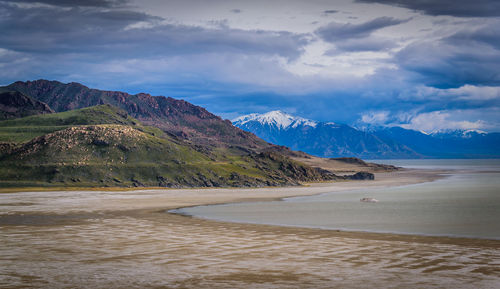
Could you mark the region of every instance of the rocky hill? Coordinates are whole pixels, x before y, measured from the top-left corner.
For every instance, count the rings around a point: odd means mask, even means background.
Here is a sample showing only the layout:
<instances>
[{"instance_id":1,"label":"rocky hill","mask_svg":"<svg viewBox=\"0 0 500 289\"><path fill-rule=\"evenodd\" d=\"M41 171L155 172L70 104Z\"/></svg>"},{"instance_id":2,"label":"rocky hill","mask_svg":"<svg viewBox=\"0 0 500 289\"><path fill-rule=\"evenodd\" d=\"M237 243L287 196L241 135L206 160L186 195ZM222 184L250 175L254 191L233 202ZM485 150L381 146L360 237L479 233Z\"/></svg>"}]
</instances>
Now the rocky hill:
<instances>
[{"instance_id":1,"label":"rocky hill","mask_svg":"<svg viewBox=\"0 0 500 289\"><path fill-rule=\"evenodd\" d=\"M0 120L10 119L34 115L52 113L54 112L48 105L42 102L35 100L28 96L16 91L7 91L0 93Z\"/></svg>"},{"instance_id":2,"label":"rocky hill","mask_svg":"<svg viewBox=\"0 0 500 289\"><path fill-rule=\"evenodd\" d=\"M188 142L184 142L157 128L145 125L128 115L122 110L108 104L53 114L31 116L12 120L0 121L0 138L4 141L0 147L0 185L4 187L23 186L75 186L90 187L113 186L196 187L229 186L266 186L295 185L301 182L345 179L325 170L317 169L294 160L277 152L249 152L243 155L241 150L233 148L219 148L211 150L204 150Z\"/></svg>"},{"instance_id":3,"label":"rocky hill","mask_svg":"<svg viewBox=\"0 0 500 289\"><path fill-rule=\"evenodd\" d=\"M100 124L112 124L129 125L141 130L152 131L154 128L141 125L139 121L127 115L124 111L110 105L103 105L93 107L59 113L39 115L0 121L0 142L21 143L29 141L34 138L42 135L74 126ZM157 134L163 134L161 130L155 129Z\"/></svg>"},{"instance_id":4,"label":"rocky hill","mask_svg":"<svg viewBox=\"0 0 500 289\"><path fill-rule=\"evenodd\" d=\"M157 127L173 135L200 145L206 145L218 147L223 146L241 146L248 149L261 150L270 147L268 143L250 133L233 126L230 121L226 121L202 108L185 101L162 96L155 96L145 93L141 93L133 95L123 92L92 89L78 83L71 83L65 84L57 81L37 80L36 81L16 82L0 89L0 91L17 91L37 100L45 103L56 112L60 112L104 104L109 104L122 109L145 124Z\"/></svg>"},{"instance_id":5,"label":"rocky hill","mask_svg":"<svg viewBox=\"0 0 500 289\"><path fill-rule=\"evenodd\" d=\"M80 186L84 187L117 186L203 187L212 186L264 186L293 185L302 182L373 178L372 174L352 174L348 176L338 176L318 165L301 163L300 158L307 159L308 154L292 151L286 147L271 144L250 133L233 126L230 121L224 120L199 107L182 100L142 93L134 95L121 92L92 89L77 83L66 84L55 81L37 80L38 81L18 82L0 88L0 92L26 99L25 103L41 104L47 111L56 113L33 115L21 118L17 115L8 120L0 121L0 185L4 187L19 186Z\"/></svg>"}]
</instances>

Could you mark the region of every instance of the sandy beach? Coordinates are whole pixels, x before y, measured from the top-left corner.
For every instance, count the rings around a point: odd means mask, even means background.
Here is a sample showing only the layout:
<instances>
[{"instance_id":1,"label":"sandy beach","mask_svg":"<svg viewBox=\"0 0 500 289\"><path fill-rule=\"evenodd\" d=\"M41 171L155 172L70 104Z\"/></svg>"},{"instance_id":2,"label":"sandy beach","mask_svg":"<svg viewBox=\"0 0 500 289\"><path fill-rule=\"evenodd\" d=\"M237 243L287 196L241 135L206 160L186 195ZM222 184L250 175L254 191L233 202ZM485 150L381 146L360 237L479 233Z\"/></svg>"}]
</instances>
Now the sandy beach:
<instances>
[{"instance_id":1,"label":"sandy beach","mask_svg":"<svg viewBox=\"0 0 500 289\"><path fill-rule=\"evenodd\" d=\"M189 206L275 199L373 187L389 187L431 181L442 177L443 171L404 170L387 173L377 173L375 181L358 181L311 184L299 187L244 189L193 189L171 190L18 192L0 194L0 287L5 288L297 288L496 288L500 283L500 241L490 240L365 233L218 222L166 213L171 209Z\"/></svg>"}]
</instances>

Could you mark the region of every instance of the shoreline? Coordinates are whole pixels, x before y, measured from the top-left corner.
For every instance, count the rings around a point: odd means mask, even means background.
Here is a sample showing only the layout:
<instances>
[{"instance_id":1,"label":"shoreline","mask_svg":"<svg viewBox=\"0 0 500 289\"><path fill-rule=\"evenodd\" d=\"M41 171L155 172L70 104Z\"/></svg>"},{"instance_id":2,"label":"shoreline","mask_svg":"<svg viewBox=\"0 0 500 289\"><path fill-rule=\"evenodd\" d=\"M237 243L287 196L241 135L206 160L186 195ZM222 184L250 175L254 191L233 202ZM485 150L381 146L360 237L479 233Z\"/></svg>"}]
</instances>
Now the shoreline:
<instances>
[{"instance_id":1,"label":"shoreline","mask_svg":"<svg viewBox=\"0 0 500 289\"><path fill-rule=\"evenodd\" d=\"M331 184L350 183L362 181L363 182L369 182L374 180L337 180L335 181L307 182L296 185L271 186L251 187L184 187L180 188L160 187L96 187L74 186L76 187L68 186L40 186L22 187L24 186L16 187L6 187L0 188L0 195L3 194L29 192L43 192L66 191L106 191L110 192L135 191L158 191L181 190L220 190L229 189L227 190L266 189L293 188L300 188L325 184ZM373 174L378 177L383 176L387 179L387 175L402 173L418 173L418 172L430 174L434 173L437 174L445 174L451 172L447 170L438 169L434 170L428 169L404 168L400 167L396 170L387 172L383 171L379 172L374 171ZM441 177L438 176L433 176L437 179ZM375 181L379 181L376 176ZM427 182L425 181L417 181L420 182Z\"/></svg>"},{"instance_id":2,"label":"shoreline","mask_svg":"<svg viewBox=\"0 0 500 289\"><path fill-rule=\"evenodd\" d=\"M79 209L92 208L91 213L116 213L134 216L160 213L190 219L195 219L216 225L222 223L242 225L284 228L298 231L303 230L322 231L338 236L371 240L395 240L408 242L458 244L500 247L500 240L459 236L442 236L419 234L388 232L377 232L322 228L296 226L281 224L264 224L221 220L205 218L174 211L192 207L207 206L254 202L282 201L287 198L306 197L339 192L345 192L367 188L377 188L409 186L440 180L448 177L454 171L446 170L412 169L401 169L397 171L375 173L375 180L348 181L305 183L300 186L266 187L235 188L231 187L217 188L184 188L180 189L168 188L117 188L81 188L77 190L60 188L59 190L25 190L12 193L57 193L76 192L81 193L92 192L109 194L114 193L124 193L124 198L112 198L101 200L72 208L66 212L56 212L62 215L79 215ZM167 205L159 205L159 203L170 203Z\"/></svg>"},{"instance_id":3,"label":"shoreline","mask_svg":"<svg viewBox=\"0 0 500 289\"><path fill-rule=\"evenodd\" d=\"M56 190L30 190L26 188L12 193L57 193L76 192L81 193L92 192L109 194L114 192L125 194L124 198L111 198L88 203L85 207L92 207L91 213L118 213L132 216L137 215L157 214L158 213L202 221L216 225L221 223L228 224L285 228L298 231L302 230L323 231L337 236L370 240L379 240L427 243L435 243L471 245L493 247L500 247L500 239L479 238L462 236L435 235L389 232L376 232L299 226L280 224L270 224L230 221L205 218L174 211L193 207L255 202L282 201L288 198L305 197L340 192L345 192L367 188L376 188L410 186L440 180L448 177L454 171L448 170L411 169L404 168L397 171L375 173L375 180L348 181L305 183L300 186L233 188L234 187L214 188L205 187L197 188L184 188L180 189L170 188L83 188L76 190L72 188L60 188ZM79 209L89 212L80 204L64 212L57 212L57 214L72 216L79 214ZM171 203L168 205L157 205L160 203ZM10 195L11 193L5 193L0 195ZM126 194L132 194L132 198Z\"/></svg>"},{"instance_id":4,"label":"shoreline","mask_svg":"<svg viewBox=\"0 0 500 289\"><path fill-rule=\"evenodd\" d=\"M500 248L500 239L464 236L444 235L433 235L417 233L382 232L328 228L326 227L311 227L295 225L246 222L213 219L182 212L183 209L202 206L213 206L252 202L284 201L286 199L290 198L314 196L339 192L347 192L362 189L357 187L345 190L337 190L307 194L292 195L273 198L269 197L236 199L232 201L216 203L203 203L186 206L177 207L156 211L159 212L179 216L185 218L191 218L207 222L236 224L241 225L273 227L294 230L298 230L325 231L325 234L331 233L332 235L353 238L372 240L395 241L442 244L448 244ZM417 172L424 173L432 173L436 174L427 179L420 179L419 181L389 185L373 186L373 188L396 187L402 187L432 182L447 178L454 171L444 170L410 169L404 169L398 172L413 173ZM312 187L318 187L324 184L336 184L334 183L324 182L326 183L311 183ZM377 173L383 175L392 174L392 173Z\"/></svg>"},{"instance_id":5,"label":"shoreline","mask_svg":"<svg viewBox=\"0 0 500 289\"><path fill-rule=\"evenodd\" d=\"M0 281L0 285L16 288L34 287L41 288L65 288L76 287L111 288L293 288L299 287L316 288L387 288L388 283L393 288L491 288L500 281L500 271L496 266L500 260L500 240L342 231L309 228L216 221L170 213L169 210L191 206L278 199L374 187L387 187L416 184L444 178L448 171L405 170L397 172L379 174L375 181L357 181L309 184L299 187L228 189L188 189L111 191L75 191L29 192L0 195L0 225L3 245L0 249Z\"/></svg>"},{"instance_id":6,"label":"shoreline","mask_svg":"<svg viewBox=\"0 0 500 289\"><path fill-rule=\"evenodd\" d=\"M295 225L247 222L222 220L206 218L180 212L169 212L173 210L169 210L167 213L183 217L197 219L210 222L223 223L246 225L264 226L286 228L301 230L317 230L331 232L336 235L342 234L345 237L373 240L383 240L412 242L429 243L435 243L463 245L488 246L486 247L500 248L500 238L496 239L492 238L463 236L457 235L435 235L419 233L384 232L373 231L353 230L339 228L317 227L311 227ZM210 207L214 205L206 205Z\"/></svg>"},{"instance_id":7,"label":"shoreline","mask_svg":"<svg viewBox=\"0 0 500 289\"><path fill-rule=\"evenodd\" d=\"M166 213L178 217L205 223L209 226L215 226L219 225L230 226L232 225L252 231L267 231L272 230L274 231L285 232L289 234L307 234L316 235L324 237L329 237L355 239L369 241L385 241L394 242L415 243L433 245L453 245L469 247L476 247L500 249L500 239L475 238L471 237L455 236L449 236L445 235L441 236L431 235L382 232L356 231L337 229L306 227L287 225L266 224L246 222L236 222L226 221L204 218L186 214L178 213L171 213L163 211L156 211L156 213Z\"/></svg>"}]
</instances>

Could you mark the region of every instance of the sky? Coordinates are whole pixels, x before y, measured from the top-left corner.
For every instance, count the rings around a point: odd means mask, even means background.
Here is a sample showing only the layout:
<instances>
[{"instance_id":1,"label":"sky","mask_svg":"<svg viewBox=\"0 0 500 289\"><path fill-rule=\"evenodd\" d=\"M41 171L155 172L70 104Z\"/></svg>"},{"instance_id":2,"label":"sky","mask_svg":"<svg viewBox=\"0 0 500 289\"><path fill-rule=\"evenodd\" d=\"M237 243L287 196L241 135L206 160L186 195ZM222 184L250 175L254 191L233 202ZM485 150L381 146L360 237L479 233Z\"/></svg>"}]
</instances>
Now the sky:
<instances>
[{"instance_id":1,"label":"sky","mask_svg":"<svg viewBox=\"0 0 500 289\"><path fill-rule=\"evenodd\" d=\"M92 88L126 91L132 94L142 92L185 99L227 119L232 119L240 115L278 110L319 121L331 121L363 127L380 126L398 126L428 132L449 129L471 129L491 132L500 130L500 13L500 0L437 0L265 0L242 1L238 0L48 0L34 1L0 0L0 85L20 80L45 79L81 83Z\"/></svg>"}]
</instances>

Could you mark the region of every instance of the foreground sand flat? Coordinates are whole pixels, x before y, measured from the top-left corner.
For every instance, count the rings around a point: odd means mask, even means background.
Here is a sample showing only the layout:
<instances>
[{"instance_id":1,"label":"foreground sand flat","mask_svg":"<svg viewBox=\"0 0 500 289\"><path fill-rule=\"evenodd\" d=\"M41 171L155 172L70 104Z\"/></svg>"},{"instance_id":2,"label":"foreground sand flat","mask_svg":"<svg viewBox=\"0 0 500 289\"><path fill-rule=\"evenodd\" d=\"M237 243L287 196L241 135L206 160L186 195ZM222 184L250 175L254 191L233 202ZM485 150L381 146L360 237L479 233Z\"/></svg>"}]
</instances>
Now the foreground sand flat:
<instances>
[{"instance_id":1,"label":"foreground sand flat","mask_svg":"<svg viewBox=\"0 0 500 289\"><path fill-rule=\"evenodd\" d=\"M218 189L125 191L27 192L0 195L0 287L95 288L333 288L496 288L500 282L500 241L467 239L342 232L323 230L218 222L164 213L168 209L194 205L282 198L288 196L305 195L375 186L379 187L408 184L432 180L438 177L437 172L423 171L404 171L400 172L379 174L376 181L313 184L307 187L250 189Z\"/></svg>"}]
</instances>

